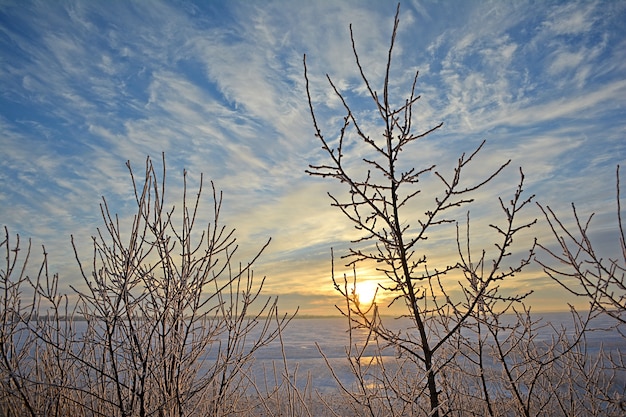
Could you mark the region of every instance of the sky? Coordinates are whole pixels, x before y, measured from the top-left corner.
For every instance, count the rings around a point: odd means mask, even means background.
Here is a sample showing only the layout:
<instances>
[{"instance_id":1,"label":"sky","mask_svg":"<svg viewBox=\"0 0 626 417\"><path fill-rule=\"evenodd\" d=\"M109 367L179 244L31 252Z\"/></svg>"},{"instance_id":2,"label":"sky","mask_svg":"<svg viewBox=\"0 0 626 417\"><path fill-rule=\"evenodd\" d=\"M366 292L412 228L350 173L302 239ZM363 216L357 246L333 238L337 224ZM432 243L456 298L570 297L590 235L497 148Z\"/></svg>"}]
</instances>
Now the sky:
<instances>
[{"instance_id":1,"label":"sky","mask_svg":"<svg viewBox=\"0 0 626 417\"><path fill-rule=\"evenodd\" d=\"M345 112L326 80L327 73L343 92L374 138L383 136L351 51L350 23L363 66L375 89L381 89L397 3L389 1L56 1L0 0L0 224L33 243L33 265L45 244L51 271L58 272L63 290L82 282L69 239L73 234L83 261L91 259L90 239L103 224L99 206L103 198L124 223L134 215L132 188L126 160L141 174L148 155L160 166L161 154L165 154L170 205L179 204L183 170L187 170L190 188L197 186L201 172L205 180L203 218L209 219L212 207L209 179L224 193L222 221L236 230L239 260L245 263L271 236L271 242L255 266L255 276L266 276L264 295L278 295L280 311L289 312L299 306L301 315L337 314L333 304L340 303L331 283L331 247L335 254L336 274L350 273L341 257L360 232L332 205L327 193L345 197L347 190L327 179L312 177L305 172L309 165L328 162L313 129L306 95L303 62L306 53L312 100L326 138L337 138ZM443 121L443 127L404 151L402 163L421 168L436 164L439 171L449 176L457 159L487 141L467 175L470 180L483 176L511 158L513 162L490 184L475 194L471 213L474 251L493 250L496 239L487 224L503 220L497 197L509 200L516 188L521 166L525 175L525 193L571 222L571 202L583 217L595 212L591 230L596 248L611 257L617 245L615 171L626 159L626 2L616 1L412 1L402 1L392 64L390 89L394 102L403 103L416 71L420 71L416 91L421 97L414 109L414 127L421 132ZM536 311L567 309L565 293L536 266L502 286L516 292L534 291L528 302ZM422 250L437 264L456 251L454 228L434 232ZM531 205L521 219L538 219L537 225L516 242L516 253L525 253L534 236L548 246L554 242L537 206ZM406 221L415 224L441 189L433 175L424 179L424 205L406 213ZM363 146L351 141L351 167L362 173ZM357 271L361 280L382 279L374 269L365 265ZM464 225L464 208L457 218Z\"/></svg>"}]
</instances>

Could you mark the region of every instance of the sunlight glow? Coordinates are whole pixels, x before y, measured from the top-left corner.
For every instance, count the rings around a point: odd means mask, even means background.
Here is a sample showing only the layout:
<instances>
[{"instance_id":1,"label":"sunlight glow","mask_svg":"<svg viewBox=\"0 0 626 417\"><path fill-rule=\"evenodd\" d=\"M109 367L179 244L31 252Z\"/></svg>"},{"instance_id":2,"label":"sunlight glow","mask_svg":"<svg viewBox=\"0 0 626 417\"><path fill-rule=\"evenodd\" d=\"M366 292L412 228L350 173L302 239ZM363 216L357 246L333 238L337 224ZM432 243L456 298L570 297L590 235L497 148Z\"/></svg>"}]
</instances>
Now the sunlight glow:
<instances>
[{"instance_id":1,"label":"sunlight glow","mask_svg":"<svg viewBox=\"0 0 626 417\"><path fill-rule=\"evenodd\" d=\"M354 291L356 299L361 305L368 305L372 304L374 300L377 293L378 287L378 282L374 281L361 281L356 283L356 286Z\"/></svg>"}]
</instances>

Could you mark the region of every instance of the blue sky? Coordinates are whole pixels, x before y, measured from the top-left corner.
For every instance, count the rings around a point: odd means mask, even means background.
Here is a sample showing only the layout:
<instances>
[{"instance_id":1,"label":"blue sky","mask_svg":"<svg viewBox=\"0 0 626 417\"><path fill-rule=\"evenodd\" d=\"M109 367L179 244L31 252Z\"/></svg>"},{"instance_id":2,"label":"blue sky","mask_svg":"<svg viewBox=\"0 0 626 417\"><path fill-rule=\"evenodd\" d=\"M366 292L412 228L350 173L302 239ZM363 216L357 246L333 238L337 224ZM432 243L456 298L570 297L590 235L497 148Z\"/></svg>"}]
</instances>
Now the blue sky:
<instances>
[{"instance_id":1,"label":"blue sky","mask_svg":"<svg viewBox=\"0 0 626 417\"><path fill-rule=\"evenodd\" d=\"M45 243L52 269L59 272L65 287L79 279L70 244L71 233L82 244L84 259L90 258L89 241L101 224L99 205L102 195L123 219L132 215L132 191L125 160L141 170L148 154L158 160L165 151L172 204L179 193L183 169L187 169L193 186L202 173L224 192L225 221L237 230L242 260L272 236L272 242L256 268L256 274L267 276L266 294L279 294L284 311L299 305L304 314L332 314L335 299L330 282L330 248L341 254L356 231L330 204L326 191L341 193L335 184L306 176L306 167L324 160L313 131L304 88L302 57L306 53L313 98L329 138L343 114L324 77L329 74L367 121L372 113L350 49L349 26L351 22L364 65L375 86L380 89L396 3L383 1L137 1L4 1L0 1L0 222L14 234L32 238L35 249ZM510 158L514 161L493 184L476 195L477 204L472 210L477 249L494 247L481 220L490 221L498 215L497 196L512 196L522 166L527 177L526 190L537 195L537 200L569 218L571 201L585 214L597 212L592 226L598 247L610 253L615 246L615 167L626 160L626 3L618 1L517 2L486 1L406 1L401 4L400 25L394 56L392 90L401 101L415 70L421 71L417 91L422 97L413 116L422 129L443 121L444 127L404 155L418 167L435 163L445 173L463 152L470 152L484 139L488 142L470 176L484 173ZM512 290L536 289L529 303L539 309L566 308L562 292L536 269L510 284ZM454 250L449 235L431 239L434 259ZM531 232L545 243L551 238L542 220ZM377 279L375 271L364 269L360 274L367 279ZM524 215L531 219L540 215L535 206Z\"/></svg>"}]
</instances>

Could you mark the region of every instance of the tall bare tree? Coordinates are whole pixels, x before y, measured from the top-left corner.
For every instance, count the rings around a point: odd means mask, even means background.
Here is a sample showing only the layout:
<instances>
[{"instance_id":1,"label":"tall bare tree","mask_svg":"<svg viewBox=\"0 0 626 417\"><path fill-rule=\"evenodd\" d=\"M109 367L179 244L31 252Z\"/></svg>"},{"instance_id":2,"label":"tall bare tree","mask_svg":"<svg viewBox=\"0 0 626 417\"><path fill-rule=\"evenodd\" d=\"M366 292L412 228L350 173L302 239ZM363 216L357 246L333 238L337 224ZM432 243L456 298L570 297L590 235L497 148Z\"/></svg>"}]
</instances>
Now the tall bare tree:
<instances>
[{"instance_id":1,"label":"tall bare tree","mask_svg":"<svg viewBox=\"0 0 626 417\"><path fill-rule=\"evenodd\" d=\"M458 349L449 349L457 342L460 329L486 305L486 300L520 301L528 294L500 296L499 282L511 278L530 263L535 245L530 243L528 254L515 261L511 260L513 239L520 231L533 225L535 221L518 222L519 213L534 197L522 197L523 174L510 205L500 200L505 220L501 225L491 224L497 236L496 252L490 264L483 251L481 259L473 259L469 247L469 231L466 254L461 247L462 237L457 234L459 258L442 267L433 265L424 250L427 238L435 232L441 233L445 225L459 223L454 216L473 202L472 193L486 185L508 165L509 161L494 169L491 174L473 183L463 182L465 169L474 162L485 142L472 152L460 156L450 175L438 171L435 165L403 168L419 140L441 128L442 124L420 131L414 125L414 112L420 96L415 93L418 76L416 72L406 96L400 99L392 97L391 67L399 20L399 5L395 17L381 93L375 90L362 64L351 26L350 33L356 66L370 98L380 133L372 133L352 108L349 100L327 74L327 79L333 92L342 104L345 112L336 140L329 140L318 122L318 115L312 96L305 56L304 64L307 93L315 134L320 141L328 162L311 165L307 172L311 175L335 180L348 188L345 198L330 194L332 202L362 234L346 256L349 265L374 263L385 282L379 290L393 293L393 303L404 303L407 313L414 324L404 331L391 330L385 323L376 304L369 308L361 303L357 294L332 273L335 287L348 302L342 312L352 321L351 325L367 329L373 337L391 344L416 365L415 386L420 386L404 393L395 393L406 406L420 408L424 397L428 399L425 414L439 416L449 405L442 404L445 368L458 353ZM422 199L423 181L434 180L439 182L440 194ZM445 278L453 274L464 274L464 280ZM366 407L372 415L376 414L371 403L366 400ZM350 151L357 146L366 156ZM451 295L455 290L463 296L455 298Z\"/></svg>"}]
</instances>

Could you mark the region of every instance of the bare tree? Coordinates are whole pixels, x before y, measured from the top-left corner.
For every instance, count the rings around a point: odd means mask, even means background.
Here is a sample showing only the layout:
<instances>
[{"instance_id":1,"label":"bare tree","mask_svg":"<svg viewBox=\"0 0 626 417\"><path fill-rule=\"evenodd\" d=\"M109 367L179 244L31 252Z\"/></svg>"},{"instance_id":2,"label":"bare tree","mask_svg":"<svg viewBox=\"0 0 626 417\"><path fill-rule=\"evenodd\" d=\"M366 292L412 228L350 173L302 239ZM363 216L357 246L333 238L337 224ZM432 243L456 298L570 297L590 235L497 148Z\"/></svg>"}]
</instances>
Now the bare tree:
<instances>
[{"instance_id":1,"label":"bare tree","mask_svg":"<svg viewBox=\"0 0 626 417\"><path fill-rule=\"evenodd\" d=\"M399 20L399 5L395 17L381 94L374 90L361 63L351 26L350 30L354 56L362 81L372 100L382 134L378 138L365 129L346 96L327 74L327 79L333 91L343 105L345 115L336 141L328 140L320 127L311 94L305 56L304 66L308 98L315 134L320 141L328 159L327 163L309 166L309 175L333 179L348 186L347 199L330 195L332 202L363 234L350 250L348 266L372 261L386 281L379 289L395 294L392 303L404 303L413 325L404 330L393 330L386 325L375 302L370 308L361 303L355 291L333 273L333 283L347 303L342 312L351 320L351 326L368 329L372 338L368 341L381 340L395 347L408 362L401 367L402 378L413 378L408 391L391 393L395 397L393 409L438 416L450 407L445 403L445 369L459 353L458 337L462 328L479 315L487 300L499 300L510 303L522 301L528 294L500 296L499 282L513 277L529 264L534 252L534 243L529 246L528 254L516 260L512 259L513 237L534 224L535 220L519 222L519 213L532 199L522 197L523 174L510 206L499 200L506 220L502 226L492 225L497 237L496 252L490 264L483 251L479 260L473 260L469 250L469 231L467 253L461 250L460 237L457 233L459 259L442 267L433 266L423 250L429 235L436 231L441 232L446 224L459 224L454 215L473 202L472 193L483 187L501 172L511 161L506 162L482 179L468 184L463 175L466 169L476 158L484 143L468 155L463 153L449 176L439 172L434 164L423 168L411 167L403 170L403 153L418 141L440 128L442 123L421 132L415 132L413 111L419 97L415 92L418 74L414 77L407 96L396 107L391 96L391 64ZM429 178L439 182L442 191L431 200L422 198L423 182ZM356 156L349 151L355 141L369 150L365 157ZM372 416L377 414L370 401L371 396L360 400ZM445 278L453 274L464 274L464 280ZM415 214L424 203L428 207L420 217ZM454 290L463 294L460 298L451 296ZM360 158L360 171L353 167ZM388 395L385 400L392 405Z\"/></svg>"}]
</instances>

